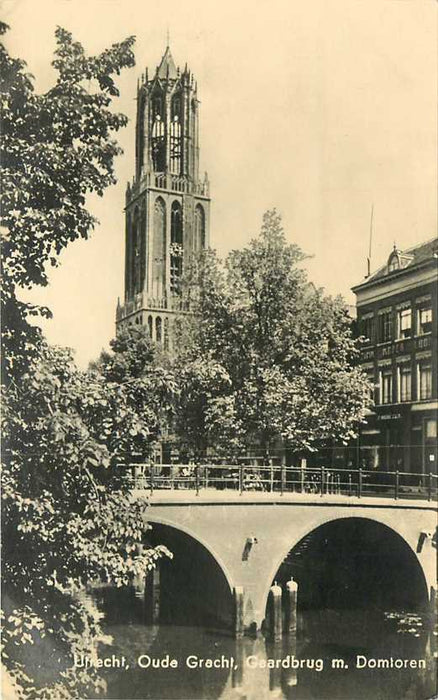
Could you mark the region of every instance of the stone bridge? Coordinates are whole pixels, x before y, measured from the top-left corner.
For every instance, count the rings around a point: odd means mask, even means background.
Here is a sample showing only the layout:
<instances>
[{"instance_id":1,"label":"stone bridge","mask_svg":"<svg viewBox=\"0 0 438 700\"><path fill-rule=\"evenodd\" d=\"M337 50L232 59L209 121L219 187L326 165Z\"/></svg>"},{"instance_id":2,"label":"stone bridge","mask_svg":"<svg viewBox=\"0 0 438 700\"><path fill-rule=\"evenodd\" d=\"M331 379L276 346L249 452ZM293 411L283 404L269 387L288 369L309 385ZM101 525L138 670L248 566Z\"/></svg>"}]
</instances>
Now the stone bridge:
<instances>
[{"instance_id":1,"label":"stone bridge","mask_svg":"<svg viewBox=\"0 0 438 700\"><path fill-rule=\"evenodd\" d=\"M317 599L326 607L342 605L344 596L356 596L356 602L365 599L376 605L398 606L402 609L424 609L436 603L436 535L437 517L435 503L430 500L349 495L338 493L299 493L205 489L197 491L182 488L150 491L135 489L135 494L148 500L145 518L151 525L151 544L164 543L174 552L174 560L169 565L169 574L161 572L161 588L165 588L169 581L178 580L177 590L173 589L174 608L169 610L170 617L190 603L189 588L204 608L229 625L240 615L246 628L260 628L265 617L270 588L277 579L282 586L292 573L299 583L298 602L305 605ZM241 607L236 612L236 602L239 598Z\"/></svg>"}]
</instances>

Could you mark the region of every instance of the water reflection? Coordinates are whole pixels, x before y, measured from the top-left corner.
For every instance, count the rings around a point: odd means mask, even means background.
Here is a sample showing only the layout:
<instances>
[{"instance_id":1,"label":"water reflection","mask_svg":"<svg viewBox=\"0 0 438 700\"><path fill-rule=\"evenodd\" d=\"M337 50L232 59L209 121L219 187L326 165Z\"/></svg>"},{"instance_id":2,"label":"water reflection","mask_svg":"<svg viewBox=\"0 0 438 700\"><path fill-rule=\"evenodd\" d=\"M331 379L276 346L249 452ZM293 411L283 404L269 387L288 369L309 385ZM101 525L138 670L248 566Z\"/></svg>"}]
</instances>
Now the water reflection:
<instances>
[{"instance_id":1,"label":"water reflection","mask_svg":"<svg viewBox=\"0 0 438 700\"><path fill-rule=\"evenodd\" d=\"M183 700L291 698L375 700L426 700L435 694L436 633L427 630L428 620L417 615L344 613L309 613L301 620L298 636L288 636L276 643L267 640L261 635L235 640L223 633L199 628L170 626L150 627L135 623L125 624L110 623L105 627L115 642L108 652L126 656L129 666L126 671L112 670L107 672L108 687L107 698L135 698L161 700L173 699ZM373 668L373 659L384 659L390 664L394 667ZM395 668L395 659L410 660L407 668ZM425 659L425 668L414 668L416 662ZM362 668L356 668L356 657L361 659ZM148 668L138 668L139 656L142 662ZM169 664L172 659L178 663L175 668ZM410 632L404 631L407 620Z\"/></svg>"}]
</instances>

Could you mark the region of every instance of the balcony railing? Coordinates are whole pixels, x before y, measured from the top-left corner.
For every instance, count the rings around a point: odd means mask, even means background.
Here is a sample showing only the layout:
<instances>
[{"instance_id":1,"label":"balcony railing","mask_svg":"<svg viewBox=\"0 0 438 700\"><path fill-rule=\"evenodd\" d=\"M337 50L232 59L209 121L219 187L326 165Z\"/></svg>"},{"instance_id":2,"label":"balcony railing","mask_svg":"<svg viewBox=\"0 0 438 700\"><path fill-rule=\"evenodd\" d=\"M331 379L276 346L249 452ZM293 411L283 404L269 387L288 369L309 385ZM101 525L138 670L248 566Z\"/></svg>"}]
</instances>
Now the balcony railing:
<instances>
[{"instance_id":1,"label":"balcony railing","mask_svg":"<svg viewBox=\"0 0 438 700\"><path fill-rule=\"evenodd\" d=\"M179 490L190 490L199 493L206 490L233 491L241 494L254 492L277 493L281 495L285 493L308 494L317 496L334 495L354 497L381 497L393 499L418 499L431 501L437 499L437 474L416 473L329 469L324 467L316 468L298 468L267 465L263 466L199 464L201 465L181 464L176 465L127 463L119 466L125 470L124 483L134 489L154 491Z\"/></svg>"},{"instance_id":2,"label":"balcony railing","mask_svg":"<svg viewBox=\"0 0 438 700\"><path fill-rule=\"evenodd\" d=\"M190 310L188 302L179 297L165 296L158 298L149 297L143 293L138 293L133 298L117 308L116 315L117 321L122 320L135 312L142 310L162 311L163 310L181 312L187 312Z\"/></svg>"},{"instance_id":3,"label":"balcony railing","mask_svg":"<svg viewBox=\"0 0 438 700\"><path fill-rule=\"evenodd\" d=\"M146 187L151 187L164 190L197 195L205 197L209 197L209 183L207 179L203 181L194 182L186 177L164 172L149 172L143 174L139 180L133 179L127 190L127 199L129 200L134 197Z\"/></svg>"}]
</instances>

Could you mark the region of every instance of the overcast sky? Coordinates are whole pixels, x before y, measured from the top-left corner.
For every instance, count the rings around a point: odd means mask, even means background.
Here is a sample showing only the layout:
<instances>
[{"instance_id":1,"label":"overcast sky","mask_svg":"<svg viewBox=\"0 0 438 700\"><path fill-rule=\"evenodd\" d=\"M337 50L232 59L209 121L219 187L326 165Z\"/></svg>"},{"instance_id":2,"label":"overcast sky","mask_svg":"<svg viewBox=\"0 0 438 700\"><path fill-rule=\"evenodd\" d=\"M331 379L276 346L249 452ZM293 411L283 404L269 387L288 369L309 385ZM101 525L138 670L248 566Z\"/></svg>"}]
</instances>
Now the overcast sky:
<instances>
[{"instance_id":1,"label":"overcast sky","mask_svg":"<svg viewBox=\"0 0 438 700\"><path fill-rule=\"evenodd\" d=\"M92 54L129 35L136 34L136 67L120 76L117 109L126 113L131 121L119 138L125 154L116 161L117 185L106 191L103 199L91 198L88 204L101 223L89 241L73 243L61 257L61 266L52 272L50 288L33 292L32 301L49 305L55 318L44 327L50 341L74 347L81 366L96 356L114 334L114 319L117 296L123 296L124 227L123 205L126 181L133 176L136 81L147 65L153 71L165 50L167 28L176 65L188 64L197 79L201 110L201 169L209 172L212 200L211 243L221 254L245 244L258 231L263 211L274 206L282 213L288 238L314 257L307 265L311 279L332 294L342 293L350 304L355 302L349 288L363 279L366 269L371 207L374 203L373 269L385 261L394 243L403 249L437 235L437 1L426 0L176 0L2 0L2 17L11 27L6 42L11 53L25 59L36 80L37 91L47 90L53 79L51 63L56 24L67 28Z\"/></svg>"}]
</instances>

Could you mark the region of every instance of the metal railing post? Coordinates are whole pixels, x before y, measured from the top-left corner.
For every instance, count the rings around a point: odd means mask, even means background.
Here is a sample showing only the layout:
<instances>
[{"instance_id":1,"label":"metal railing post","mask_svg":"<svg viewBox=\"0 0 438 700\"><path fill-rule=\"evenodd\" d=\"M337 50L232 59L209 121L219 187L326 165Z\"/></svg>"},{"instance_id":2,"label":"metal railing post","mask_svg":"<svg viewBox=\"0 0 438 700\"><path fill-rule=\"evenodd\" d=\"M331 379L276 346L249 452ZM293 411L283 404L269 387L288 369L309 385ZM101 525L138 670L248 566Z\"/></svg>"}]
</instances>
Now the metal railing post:
<instances>
[{"instance_id":1,"label":"metal railing post","mask_svg":"<svg viewBox=\"0 0 438 700\"><path fill-rule=\"evenodd\" d=\"M195 465L195 482L196 494L198 497L199 493L199 489L200 487L199 480L199 465Z\"/></svg>"},{"instance_id":2,"label":"metal railing post","mask_svg":"<svg viewBox=\"0 0 438 700\"><path fill-rule=\"evenodd\" d=\"M321 498L324 494L325 484L325 469L326 468L322 467L320 469L320 492Z\"/></svg>"},{"instance_id":3,"label":"metal railing post","mask_svg":"<svg viewBox=\"0 0 438 700\"><path fill-rule=\"evenodd\" d=\"M154 478L153 469L153 465L152 463L149 467L150 471L150 490L151 496L153 493L153 487L154 489L153 482Z\"/></svg>"},{"instance_id":4,"label":"metal railing post","mask_svg":"<svg viewBox=\"0 0 438 700\"><path fill-rule=\"evenodd\" d=\"M433 476L432 472L429 472L428 487L428 500L431 501L432 499L433 490L432 483Z\"/></svg>"},{"instance_id":5,"label":"metal railing post","mask_svg":"<svg viewBox=\"0 0 438 700\"><path fill-rule=\"evenodd\" d=\"M358 480L358 497L361 498L362 494L362 477L363 477L362 473L362 469L359 469L358 472L359 479Z\"/></svg>"},{"instance_id":6,"label":"metal railing post","mask_svg":"<svg viewBox=\"0 0 438 700\"><path fill-rule=\"evenodd\" d=\"M349 473L348 476L348 494L351 498L352 494L352 480L351 473Z\"/></svg>"},{"instance_id":7,"label":"metal railing post","mask_svg":"<svg viewBox=\"0 0 438 700\"><path fill-rule=\"evenodd\" d=\"M239 488L240 494L242 494L244 485L243 478L244 480L244 467L245 466L241 465L239 467Z\"/></svg>"},{"instance_id":8,"label":"metal railing post","mask_svg":"<svg viewBox=\"0 0 438 700\"><path fill-rule=\"evenodd\" d=\"M398 469L395 473L395 499L397 500L399 497L399 473Z\"/></svg>"},{"instance_id":9,"label":"metal railing post","mask_svg":"<svg viewBox=\"0 0 438 700\"><path fill-rule=\"evenodd\" d=\"M283 495L285 488L285 469L284 465L282 465L281 470L281 495Z\"/></svg>"},{"instance_id":10,"label":"metal railing post","mask_svg":"<svg viewBox=\"0 0 438 700\"><path fill-rule=\"evenodd\" d=\"M301 491L299 492L303 493L304 491L304 469L302 465L300 467L300 485Z\"/></svg>"}]
</instances>

